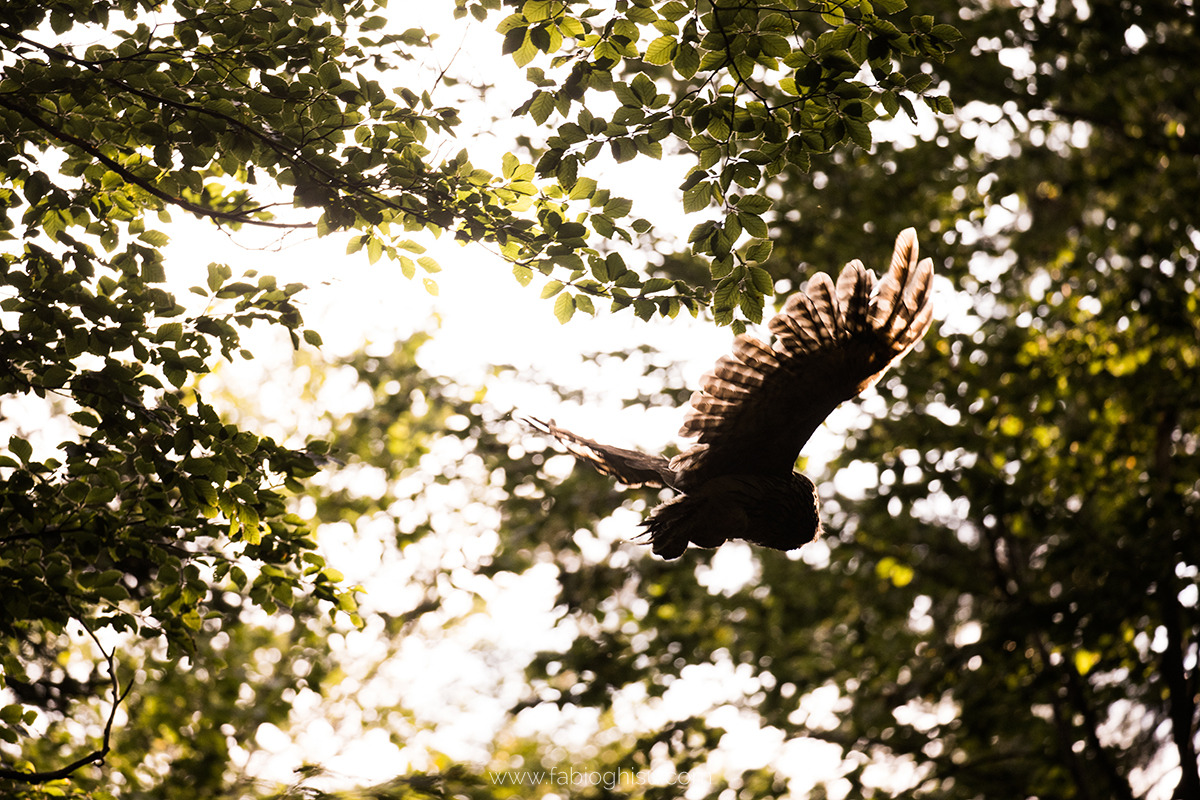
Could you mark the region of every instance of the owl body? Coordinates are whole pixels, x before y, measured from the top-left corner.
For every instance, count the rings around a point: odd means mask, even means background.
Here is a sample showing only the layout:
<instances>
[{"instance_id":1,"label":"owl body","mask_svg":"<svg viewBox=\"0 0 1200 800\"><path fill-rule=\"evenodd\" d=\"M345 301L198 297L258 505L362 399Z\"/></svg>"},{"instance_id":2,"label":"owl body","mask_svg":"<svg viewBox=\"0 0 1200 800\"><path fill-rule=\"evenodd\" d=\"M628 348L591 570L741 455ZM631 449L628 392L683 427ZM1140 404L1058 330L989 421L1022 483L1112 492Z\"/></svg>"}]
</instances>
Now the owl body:
<instances>
[{"instance_id":1,"label":"owl body","mask_svg":"<svg viewBox=\"0 0 1200 800\"><path fill-rule=\"evenodd\" d=\"M819 502L815 484L801 473L792 472L785 477L758 475L724 475L706 482L690 493L682 493L655 508L643 523L656 554L668 559L680 557L690 543L702 548L714 548L731 539L743 539L759 545L781 550L796 549L820 536Z\"/></svg>"}]
</instances>

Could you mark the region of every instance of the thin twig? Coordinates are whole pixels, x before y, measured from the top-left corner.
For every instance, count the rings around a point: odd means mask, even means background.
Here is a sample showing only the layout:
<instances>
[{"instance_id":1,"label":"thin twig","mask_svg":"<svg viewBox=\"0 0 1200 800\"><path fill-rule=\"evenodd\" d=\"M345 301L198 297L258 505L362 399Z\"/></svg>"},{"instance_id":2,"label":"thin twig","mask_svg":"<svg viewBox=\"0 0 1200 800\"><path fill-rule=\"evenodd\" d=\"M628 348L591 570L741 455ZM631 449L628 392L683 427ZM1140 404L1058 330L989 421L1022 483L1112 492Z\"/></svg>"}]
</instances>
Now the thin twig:
<instances>
[{"instance_id":1,"label":"thin twig","mask_svg":"<svg viewBox=\"0 0 1200 800\"><path fill-rule=\"evenodd\" d=\"M90 764L103 765L104 759L111 749L111 734L117 710L132 688L132 683L121 692L116 668L115 651L109 652L105 650L94 633L81 617L76 618L105 658L113 687L113 700L106 724L100 749L96 750L57 770L38 772L24 772L0 767L0 779L7 779L29 784L37 784L46 783L67 778L79 769Z\"/></svg>"}]
</instances>

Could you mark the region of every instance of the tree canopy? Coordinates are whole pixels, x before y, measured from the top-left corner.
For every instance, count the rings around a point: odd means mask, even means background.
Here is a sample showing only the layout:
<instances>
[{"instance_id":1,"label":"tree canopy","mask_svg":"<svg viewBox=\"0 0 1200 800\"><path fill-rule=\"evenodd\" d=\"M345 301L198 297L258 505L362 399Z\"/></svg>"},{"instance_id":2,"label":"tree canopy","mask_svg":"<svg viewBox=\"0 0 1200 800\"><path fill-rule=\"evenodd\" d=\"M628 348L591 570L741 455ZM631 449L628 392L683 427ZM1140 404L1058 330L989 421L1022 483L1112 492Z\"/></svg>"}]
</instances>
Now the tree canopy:
<instances>
[{"instance_id":1,"label":"tree canopy","mask_svg":"<svg viewBox=\"0 0 1200 800\"><path fill-rule=\"evenodd\" d=\"M525 69L527 134L498 165L471 163L469 142L455 142L461 109L438 98L455 77L448 67L423 84L408 79L441 32L406 27L403 11L370 2L176 2L11 3L0 27L0 208L0 439L0 668L0 789L13 794L142 797L316 795L321 766L302 765L291 788L259 785L245 764L264 725L287 731L302 705L337 699L401 744L427 725L402 701L370 707L341 682L357 667L329 644L365 625L393 657L408 638L467 625L509 581L553 574L559 646L525 659L519 693L484 765L440 759L368 790L372 796L518 796L563 791L551 782L519 787L494 776L563 766L626 775L702 770L734 742L733 716L790 743L823 743L839 773L811 781L782 756L760 769L723 772L688 797L770 797L818 783L809 796L1200 797L1196 752L1200 490L1196 199L1200 197L1195 8L1185 3L770 2L455 0L457 23L494 27L496 52ZM745 552L754 577L719 591L710 580L722 554L696 550L668 565L613 537L612 525L653 500L585 470L548 470L549 444L520 431L484 395L417 366L423 337L310 370L349 369L372 400L363 410L329 417L324 439L278 441L223 416L197 380L227 360L252 357L242 333L255 323L285 330L305 360L321 340L300 318L302 288L238 264L209 266L207 284L176 298L163 254L173 215L193 215L233 233L249 226L344 236L352 258L389 259L432 290L438 266L415 239L440 234L491 246L523 284L540 272L557 317L630 309L640 318L704 312L738 330L812 274L855 257L880 265L897 231L912 224L937 263L947 310L921 347L865 401L820 485L827 536L794 559L775 552ZM634 248L658 242L651 214L604 188L600 165L658 158L671 152L693 159L679 186L684 209L703 213L684 251L640 268ZM319 552L319 538L344 525L410 564L408 599L397 608L371 607ZM596 716L593 743L576 751L516 724L538 709ZM686 398L678 372L647 349L614 355L643 365L654 392L629 399L634 407ZM709 670L733 687L704 706L672 716L669 695ZM637 796L677 796L660 780L621 787ZM33 430L21 415L40 402L55 424ZM354 476L376 476L382 492L355 490ZM848 476L868 477L865 492L838 491ZM455 487L438 510L430 486Z\"/></svg>"}]
</instances>

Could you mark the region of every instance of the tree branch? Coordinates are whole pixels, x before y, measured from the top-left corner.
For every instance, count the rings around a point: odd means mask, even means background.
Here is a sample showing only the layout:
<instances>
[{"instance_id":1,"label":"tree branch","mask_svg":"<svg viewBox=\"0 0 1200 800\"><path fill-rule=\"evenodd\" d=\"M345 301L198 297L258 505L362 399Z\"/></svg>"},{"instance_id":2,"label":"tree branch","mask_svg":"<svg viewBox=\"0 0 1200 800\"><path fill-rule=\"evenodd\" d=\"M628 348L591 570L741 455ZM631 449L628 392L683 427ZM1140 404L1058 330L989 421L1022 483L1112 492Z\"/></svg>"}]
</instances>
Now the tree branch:
<instances>
[{"instance_id":1,"label":"tree branch","mask_svg":"<svg viewBox=\"0 0 1200 800\"><path fill-rule=\"evenodd\" d=\"M259 220L249 217L250 211L235 213L223 212L192 203L163 191L105 154L94 144L71 134L42 119L31 110L0 98L0 106L18 114L55 138L74 145L107 166L130 183L171 205L175 205L198 215L223 221L277 228L314 228L316 223L282 223Z\"/></svg>"},{"instance_id":2,"label":"tree branch","mask_svg":"<svg viewBox=\"0 0 1200 800\"><path fill-rule=\"evenodd\" d=\"M1166 575L1160 583L1158 589L1163 625L1166 629L1168 644L1160 659L1160 666L1168 688L1168 711L1172 724L1172 736L1179 754L1181 775L1173 796L1177 798L1200 798L1200 775L1197 768L1197 754L1194 742L1193 722L1196 709L1195 700L1188 690L1188 683L1184 660L1186 653L1180 607L1172 575Z\"/></svg>"},{"instance_id":3,"label":"tree branch","mask_svg":"<svg viewBox=\"0 0 1200 800\"><path fill-rule=\"evenodd\" d=\"M39 772L25 772L0 767L0 779L7 779L28 784L42 784L66 778L79 769L93 763L102 765L104 759L111 749L111 734L117 709L129 693L131 686L127 686L124 692L120 691L119 681L116 670L115 651L111 652L105 651L95 634L82 619L77 617L79 622L105 658L113 687L113 699L110 711L105 725L101 747L66 766L56 770Z\"/></svg>"},{"instance_id":4,"label":"tree branch","mask_svg":"<svg viewBox=\"0 0 1200 800\"><path fill-rule=\"evenodd\" d=\"M236 118L210 108L177 101L142 90L122 80L103 74L101 67L105 62L88 61L19 35L1 24L0 34L41 50L52 60L69 62L87 69L102 80L154 105L163 105L188 113L210 116L240 130L263 144L293 166L322 175L329 185L353 195L363 196L386 207L414 217L426 223L433 222L432 218L393 200L348 181L300 154L301 146L290 142L286 146L271 135ZM276 223L257 220L244 216L266 207L236 213L215 211L164 193L106 157L92 144L54 128L27 109L4 104L53 135L82 148L131 182L163 200L197 214L216 219L266 227L293 229L316 227L314 223ZM427 199L435 193L424 186ZM412 186L403 189L415 193Z\"/></svg>"},{"instance_id":5,"label":"tree branch","mask_svg":"<svg viewBox=\"0 0 1200 800\"><path fill-rule=\"evenodd\" d=\"M1164 564L1164 572L1158 583L1157 595L1161 612L1161 622L1167 633L1167 646L1160 657L1160 667L1168 688L1168 713L1172 723L1172 735L1179 755L1181 775L1173 796L1177 798L1200 798L1200 780L1195 743L1195 726L1196 706L1193 684L1194 676L1189 676L1185 663L1188 647L1182 609L1175 584L1174 558ZM1169 406L1162 410L1157 428L1154 453L1155 485L1155 506L1161 518L1170 491L1173 465L1171 458L1173 434L1179 423L1178 407Z\"/></svg>"},{"instance_id":6,"label":"tree branch","mask_svg":"<svg viewBox=\"0 0 1200 800\"><path fill-rule=\"evenodd\" d=\"M1089 749L1094 753L1102 772L1109 783L1113 796L1122 800L1133 800L1133 794L1128 782L1119 772L1108 751L1099 740L1098 731L1099 723L1091 703L1084 690L1084 681L1071 663L1064 658L1059 670L1066 696L1062 697L1056 692L1051 705L1059 742L1059 751L1074 779L1076 790L1083 799L1093 797L1088 774L1073 747L1074 731L1071 716L1074 711L1083 716L1083 734ZM1002 487L996 486L993 496L993 513L997 520L994 533L985 526L979 526L989 541L994 573L1002 595L1010 602L1018 602L1023 576L1024 556L1019 553L1004 523L1004 495ZM1051 660L1051 648L1044 633L1039 630L1032 637L1044 670L1051 671L1055 666ZM1008 562L1007 568L1000 561L996 545L1004 544ZM1018 587L1016 592L1011 591L1010 582Z\"/></svg>"}]
</instances>

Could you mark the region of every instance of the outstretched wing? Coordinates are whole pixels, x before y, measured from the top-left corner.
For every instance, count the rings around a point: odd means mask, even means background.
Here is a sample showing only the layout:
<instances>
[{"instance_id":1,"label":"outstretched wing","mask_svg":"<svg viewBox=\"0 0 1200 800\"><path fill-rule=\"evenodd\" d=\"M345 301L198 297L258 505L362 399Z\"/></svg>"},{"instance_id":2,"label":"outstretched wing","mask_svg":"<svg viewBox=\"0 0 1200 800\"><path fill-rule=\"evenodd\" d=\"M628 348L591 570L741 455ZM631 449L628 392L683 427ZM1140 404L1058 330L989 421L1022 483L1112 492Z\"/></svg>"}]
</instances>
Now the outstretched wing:
<instances>
[{"instance_id":1,"label":"outstretched wing","mask_svg":"<svg viewBox=\"0 0 1200 800\"><path fill-rule=\"evenodd\" d=\"M932 317L931 295L932 260L917 261L916 230L908 228L898 236L889 271L876 285L875 275L856 260L846 266L835 284L822 272L811 277L805 291L794 293L768 325L776 338L771 347L745 334L736 338L732 355L723 356L701 380L701 389L694 393L680 435L699 438L697 444L671 461L683 490L724 474L780 475L790 473L801 448L824 419L842 402L855 396L877 381L886 369L913 347L929 328Z\"/></svg>"},{"instance_id":2,"label":"outstretched wing","mask_svg":"<svg viewBox=\"0 0 1200 800\"><path fill-rule=\"evenodd\" d=\"M557 426L553 420L548 423L532 417L521 417L537 430L552 436L564 445L568 452L588 462L603 474L613 477L629 487L647 486L660 488L671 484L673 475L668 460L660 456L653 456L636 451L609 446L584 438Z\"/></svg>"}]
</instances>

